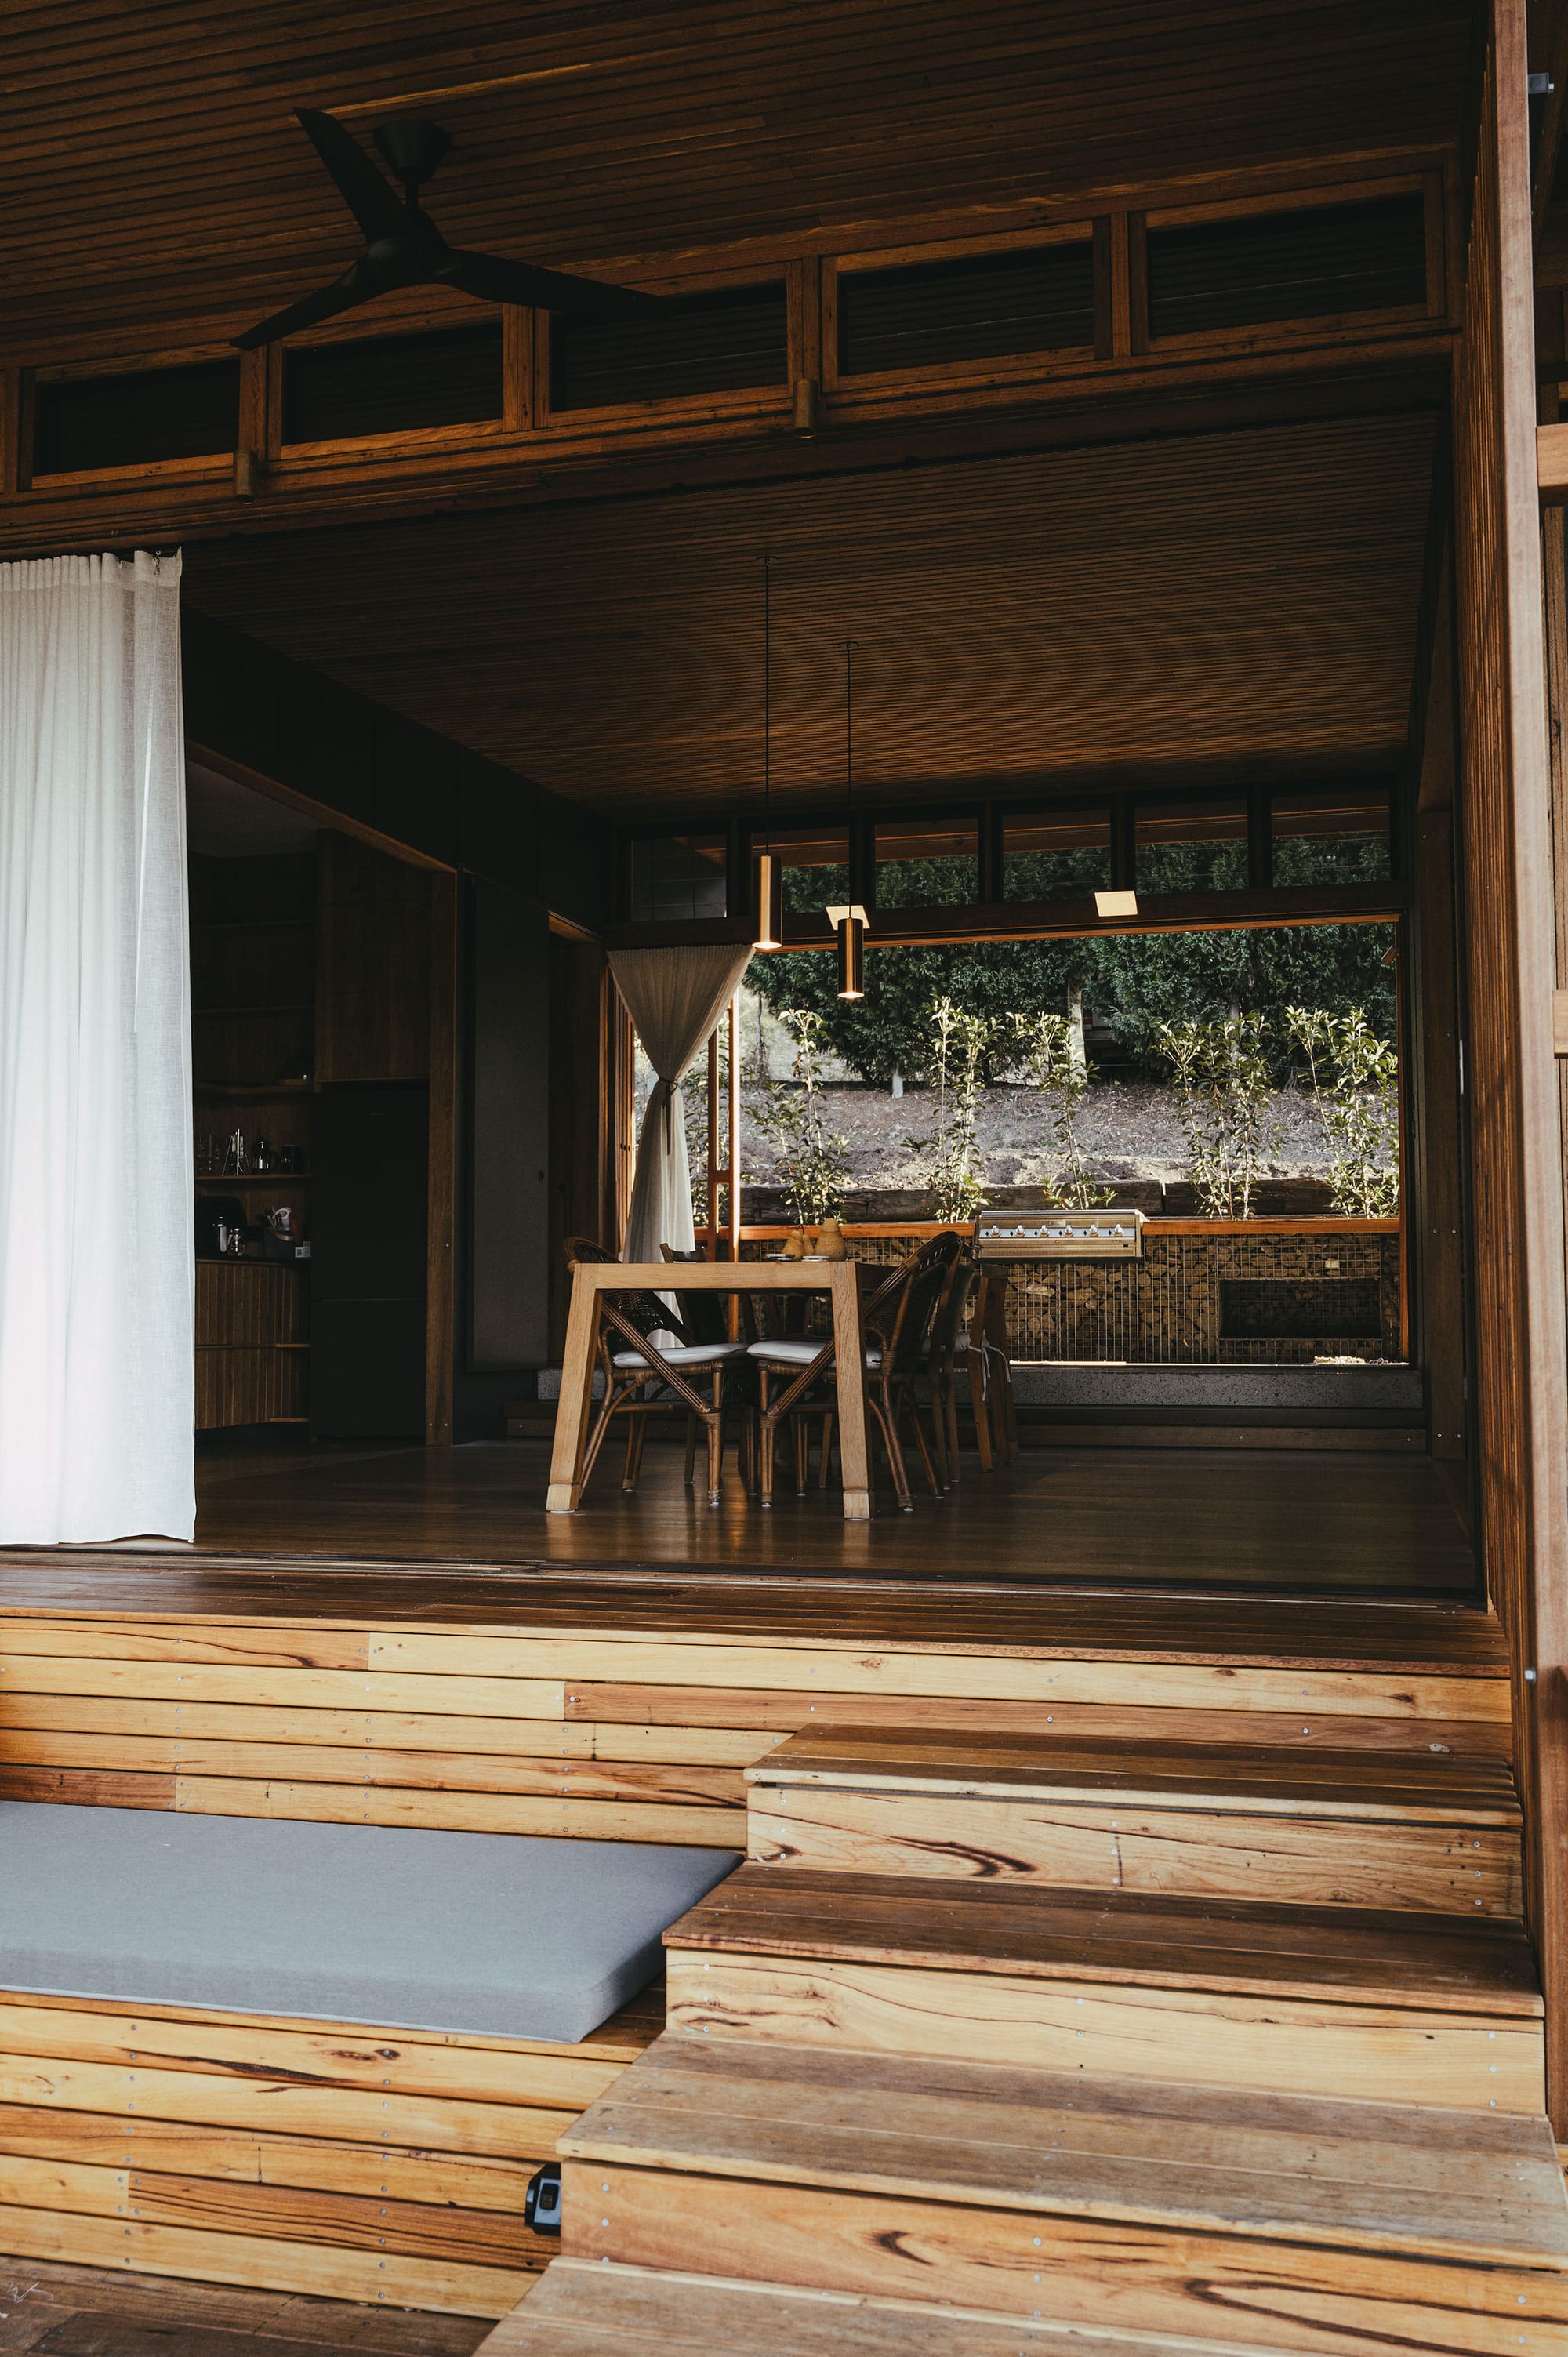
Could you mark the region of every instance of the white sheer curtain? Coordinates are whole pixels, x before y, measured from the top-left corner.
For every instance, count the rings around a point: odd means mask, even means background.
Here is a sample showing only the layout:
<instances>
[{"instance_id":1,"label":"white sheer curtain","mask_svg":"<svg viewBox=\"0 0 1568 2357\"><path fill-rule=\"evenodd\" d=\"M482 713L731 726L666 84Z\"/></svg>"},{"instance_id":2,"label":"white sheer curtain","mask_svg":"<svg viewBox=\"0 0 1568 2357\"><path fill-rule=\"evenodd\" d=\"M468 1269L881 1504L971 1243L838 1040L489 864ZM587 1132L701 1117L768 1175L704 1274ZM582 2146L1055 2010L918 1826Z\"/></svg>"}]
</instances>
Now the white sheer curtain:
<instances>
[{"instance_id":1,"label":"white sheer curtain","mask_svg":"<svg viewBox=\"0 0 1568 2357\"><path fill-rule=\"evenodd\" d=\"M193 1536L194 1277L188 919L177 558L75 556L0 565L0 1543L87 1543L141 1534Z\"/></svg>"},{"instance_id":2,"label":"white sheer curtain","mask_svg":"<svg viewBox=\"0 0 1568 2357\"><path fill-rule=\"evenodd\" d=\"M663 1243L686 1253L693 1249L694 1229L681 1080L733 996L750 960L750 947L712 946L610 951L609 966L657 1078L640 1131L623 1258L629 1262L659 1262Z\"/></svg>"}]
</instances>

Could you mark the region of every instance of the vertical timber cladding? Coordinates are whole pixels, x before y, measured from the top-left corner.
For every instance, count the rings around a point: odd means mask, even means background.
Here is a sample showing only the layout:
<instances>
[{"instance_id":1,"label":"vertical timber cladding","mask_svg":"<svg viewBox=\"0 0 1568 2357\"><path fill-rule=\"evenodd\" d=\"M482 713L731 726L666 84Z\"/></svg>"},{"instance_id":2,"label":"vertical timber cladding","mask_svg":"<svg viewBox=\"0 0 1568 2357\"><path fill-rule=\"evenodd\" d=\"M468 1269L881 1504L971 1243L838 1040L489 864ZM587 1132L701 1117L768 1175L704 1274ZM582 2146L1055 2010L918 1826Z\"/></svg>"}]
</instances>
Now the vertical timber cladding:
<instances>
[{"instance_id":1,"label":"vertical timber cladding","mask_svg":"<svg viewBox=\"0 0 1568 2357\"><path fill-rule=\"evenodd\" d=\"M1547 1996L1550 2102L1559 2136L1568 2138L1568 1634L1563 1279L1561 1147L1551 1023L1554 952L1540 547L1534 457L1535 403L1524 0L1493 0L1468 260L1464 335L1455 378L1455 543L1460 676L1461 809L1469 1006L1467 1043L1474 1171L1477 1434L1485 1558L1492 1601L1509 1636L1519 1770L1529 1825L1529 1910Z\"/></svg>"}]
</instances>

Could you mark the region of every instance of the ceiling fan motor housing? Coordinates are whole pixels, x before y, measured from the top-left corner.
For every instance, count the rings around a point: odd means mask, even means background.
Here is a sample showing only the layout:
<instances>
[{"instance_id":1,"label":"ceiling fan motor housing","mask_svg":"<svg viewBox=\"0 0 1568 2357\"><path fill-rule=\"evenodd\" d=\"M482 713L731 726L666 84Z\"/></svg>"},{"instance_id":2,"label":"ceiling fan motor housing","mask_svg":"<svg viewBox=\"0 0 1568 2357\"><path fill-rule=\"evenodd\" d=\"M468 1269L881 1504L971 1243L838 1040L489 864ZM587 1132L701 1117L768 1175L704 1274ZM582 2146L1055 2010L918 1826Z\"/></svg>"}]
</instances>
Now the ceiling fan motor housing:
<instances>
[{"instance_id":1,"label":"ceiling fan motor housing","mask_svg":"<svg viewBox=\"0 0 1568 2357\"><path fill-rule=\"evenodd\" d=\"M398 116L380 124L373 134L374 143L392 173L406 187L418 187L430 179L451 145L450 135L435 122L417 116Z\"/></svg>"}]
</instances>

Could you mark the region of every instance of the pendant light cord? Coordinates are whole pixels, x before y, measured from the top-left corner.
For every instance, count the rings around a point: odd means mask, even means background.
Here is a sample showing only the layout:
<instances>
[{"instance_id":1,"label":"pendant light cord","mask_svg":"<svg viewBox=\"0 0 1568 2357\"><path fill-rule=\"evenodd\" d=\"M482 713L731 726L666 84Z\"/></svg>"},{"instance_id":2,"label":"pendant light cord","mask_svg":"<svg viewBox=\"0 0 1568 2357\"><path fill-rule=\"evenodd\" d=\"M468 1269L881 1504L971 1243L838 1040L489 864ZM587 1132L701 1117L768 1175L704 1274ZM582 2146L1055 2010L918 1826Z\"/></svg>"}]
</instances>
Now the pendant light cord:
<instances>
[{"instance_id":1,"label":"pendant light cord","mask_svg":"<svg viewBox=\"0 0 1568 2357\"><path fill-rule=\"evenodd\" d=\"M845 662L845 707L846 727L845 753L846 771L846 825L850 832L850 858L853 865L853 641L847 637L844 642Z\"/></svg>"},{"instance_id":2,"label":"pendant light cord","mask_svg":"<svg viewBox=\"0 0 1568 2357\"><path fill-rule=\"evenodd\" d=\"M771 854L770 791L770 552L764 554L764 713L765 742L764 746L765 839L767 850Z\"/></svg>"}]
</instances>

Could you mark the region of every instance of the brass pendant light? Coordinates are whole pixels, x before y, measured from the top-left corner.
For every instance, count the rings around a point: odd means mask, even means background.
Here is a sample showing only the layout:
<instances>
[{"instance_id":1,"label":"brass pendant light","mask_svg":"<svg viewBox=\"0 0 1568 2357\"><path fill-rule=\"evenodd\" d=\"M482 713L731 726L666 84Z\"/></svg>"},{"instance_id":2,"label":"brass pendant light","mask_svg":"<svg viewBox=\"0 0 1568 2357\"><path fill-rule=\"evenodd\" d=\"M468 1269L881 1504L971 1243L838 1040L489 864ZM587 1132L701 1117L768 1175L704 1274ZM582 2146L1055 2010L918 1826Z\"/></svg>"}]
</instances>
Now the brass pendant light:
<instances>
[{"instance_id":1,"label":"brass pendant light","mask_svg":"<svg viewBox=\"0 0 1568 2357\"><path fill-rule=\"evenodd\" d=\"M838 982L836 994L841 999L854 1001L865 997L864 969L865 938L867 923L865 909L857 902L827 910L837 935ZM853 788L853 645L847 638L844 644L845 666L845 754L846 833L853 877L854 849Z\"/></svg>"},{"instance_id":2,"label":"brass pendant light","mask_svg":"<svg viewBox=\"0 0 1568 2357\"><path fill-rule=\"evenodd\" d=\"M783 862L772 852L770 821L770 555L764 554L764 848L755 862L753 916L753 950L772 951L783 946Z\"/></svg>"}]
</instances>

